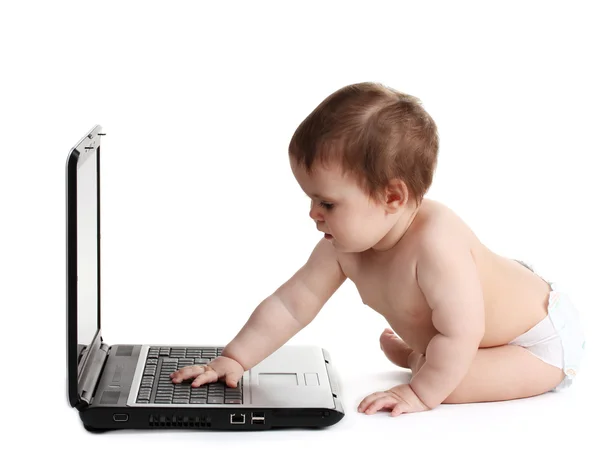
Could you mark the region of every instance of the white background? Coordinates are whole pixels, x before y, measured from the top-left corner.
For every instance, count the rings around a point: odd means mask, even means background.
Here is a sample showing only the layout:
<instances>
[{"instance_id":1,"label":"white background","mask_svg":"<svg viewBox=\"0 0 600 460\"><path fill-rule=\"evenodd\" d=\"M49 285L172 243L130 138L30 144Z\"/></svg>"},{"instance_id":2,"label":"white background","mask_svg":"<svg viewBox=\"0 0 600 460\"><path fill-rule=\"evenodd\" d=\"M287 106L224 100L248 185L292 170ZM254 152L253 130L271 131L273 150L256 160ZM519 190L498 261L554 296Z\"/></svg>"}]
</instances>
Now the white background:
<instances>
[{"instance_id":1,"label":"white background","mask_svg":"<svg viewBox=\"0 0 600 460\"><path fill-rule=\"evenodd\" d=\"M393 457L512 456L598 458L597 438L599 229L598 218L599 31L594 2L397 2L62 2L20 2L0 5L0 139L2 351L2 455L10 451L38 457L54 450L65 458L149 457L188 458L226 457L307 458L358 453ZM408 378L383 357L377 341L386 321L363 305L352 283L345 283L315 320L289 342L317 344L329 350L341 376L346 417L331 429L242 433L135 431L98 435L87 434L65 396L65 160L70 149L97 123L108 133L102 140L102 332L107 343L226 343L240 329L253 309L301 266L320 237L308 216L309 201L296 183L288 166L287 145L296 127L321 100L341 86L361 81L377 81L419 97L438 125L441 140L438 169L429 196L451 206L493 251L530 262L540 273L568 288L585 321L589 347L582 371L570 392L502 403L439 407L431 412L389 418L387 412L368 417L355 411L362 397Z\"/></svg>"}]
</instances>

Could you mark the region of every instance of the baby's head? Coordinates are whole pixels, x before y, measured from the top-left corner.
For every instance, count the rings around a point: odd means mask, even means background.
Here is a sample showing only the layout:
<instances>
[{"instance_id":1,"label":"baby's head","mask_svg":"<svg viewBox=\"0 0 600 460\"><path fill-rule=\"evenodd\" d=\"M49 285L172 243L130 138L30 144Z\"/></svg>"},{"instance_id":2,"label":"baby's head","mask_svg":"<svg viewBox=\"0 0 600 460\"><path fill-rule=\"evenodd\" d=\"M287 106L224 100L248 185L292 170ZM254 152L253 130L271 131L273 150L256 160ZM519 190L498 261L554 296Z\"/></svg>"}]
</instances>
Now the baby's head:
<instances>
[{"instance_id":1,"label":"baby's head","mask_svg":"<svg viewBox=\"0 0 600 460\"><path fill-rule=\"evenodd\" d=\"M294 174L304 192L311 198L310 217L316 222L318 230L333 236L332 242L343 252L360 252L376 246L399 221L417 209L431 184L436 165L439 141L436 124L422 107L419 99L376 83L360 83L344 87L329 96L314 109L295 131L289 146L290 163Z\"/></svg>"}]
</instances>

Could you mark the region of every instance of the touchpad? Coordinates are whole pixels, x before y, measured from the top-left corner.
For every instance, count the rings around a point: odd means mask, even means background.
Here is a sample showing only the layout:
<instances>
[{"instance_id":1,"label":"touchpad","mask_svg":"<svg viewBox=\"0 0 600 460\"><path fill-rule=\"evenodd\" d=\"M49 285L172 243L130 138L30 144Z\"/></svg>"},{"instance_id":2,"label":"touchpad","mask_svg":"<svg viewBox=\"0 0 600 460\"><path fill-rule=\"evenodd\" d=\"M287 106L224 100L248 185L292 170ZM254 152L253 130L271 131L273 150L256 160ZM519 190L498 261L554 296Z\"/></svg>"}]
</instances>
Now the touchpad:
<instances>
[{"instance_id":1,"label":"touchpad","mask_svg":"<svg viewBox=\"0 0 600 460\"><path fill-rule=\"evenodd\" d=\"M297 386L298 382L297 373L259 373L259 385L292 385Z\"/></svg>"}]
</instances>

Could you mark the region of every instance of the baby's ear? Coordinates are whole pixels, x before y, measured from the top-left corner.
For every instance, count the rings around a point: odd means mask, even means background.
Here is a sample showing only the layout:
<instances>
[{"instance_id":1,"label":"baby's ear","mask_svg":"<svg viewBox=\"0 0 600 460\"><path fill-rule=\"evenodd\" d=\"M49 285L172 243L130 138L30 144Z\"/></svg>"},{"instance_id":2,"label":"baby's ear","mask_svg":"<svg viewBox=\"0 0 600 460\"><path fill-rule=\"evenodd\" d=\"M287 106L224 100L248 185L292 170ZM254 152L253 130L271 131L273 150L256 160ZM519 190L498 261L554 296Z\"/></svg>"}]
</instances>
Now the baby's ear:
<instances>
[{"instance_id":1,"label":"baby's ear","mask_svg":"<svg viewBox=\"0 0 600 460\"><path fill-rule=\"evenodd\" d=\"M384 201L384 205L388 211L393 213L398 211L403 206L408 203L409 195L409 190L404 181L400 179L392 179L385 188Z\"/></svg>"}]
</instances>

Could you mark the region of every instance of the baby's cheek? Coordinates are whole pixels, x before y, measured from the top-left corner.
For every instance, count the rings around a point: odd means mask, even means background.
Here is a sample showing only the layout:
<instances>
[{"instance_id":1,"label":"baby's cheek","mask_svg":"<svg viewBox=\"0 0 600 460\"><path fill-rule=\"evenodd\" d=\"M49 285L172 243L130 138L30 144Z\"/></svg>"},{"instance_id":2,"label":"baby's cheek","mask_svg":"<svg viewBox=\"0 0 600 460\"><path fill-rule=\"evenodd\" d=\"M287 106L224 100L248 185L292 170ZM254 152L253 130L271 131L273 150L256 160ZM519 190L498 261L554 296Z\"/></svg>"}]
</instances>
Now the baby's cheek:
<instances>
[{"instance_id":1,"label":"baby's cheek","mask_svg":"<svg viewBox=\"0 0 600 460\"><path fill-rule=\"evenodd\" d=\"M350 246L354 247L358 250L364 250L363 246L371 241L370 235L372 233L368 223L364 222L356 222L354 221L349 223L341 230L339 239L345 241Z\"/></svg>"},{"instance_id":2,"label":"baby's cheek","mask_svg":"<svg viewBox=\"0 0 600 460\"><path fill-rule=\"evenodd\" d=\"M354 235L355 239L362 240L372 234L372 223L367 219L355 219L348 222L347 231L348 235Z\"/></svg>"},{"instance_id":3,"label":"baby's cheek","mask_svg":"<svg viewBox=\"0 0 600 460\"><path fill-rule=\"evenodd\" d=\"M352 239L352 235L354 235L358 229L356 227L352 221L347 219L343 220L335 221L331 227L330 227L332 232L338 240L347 240L348 238Z\"/></svg>"}]
</instances>

